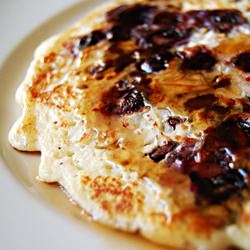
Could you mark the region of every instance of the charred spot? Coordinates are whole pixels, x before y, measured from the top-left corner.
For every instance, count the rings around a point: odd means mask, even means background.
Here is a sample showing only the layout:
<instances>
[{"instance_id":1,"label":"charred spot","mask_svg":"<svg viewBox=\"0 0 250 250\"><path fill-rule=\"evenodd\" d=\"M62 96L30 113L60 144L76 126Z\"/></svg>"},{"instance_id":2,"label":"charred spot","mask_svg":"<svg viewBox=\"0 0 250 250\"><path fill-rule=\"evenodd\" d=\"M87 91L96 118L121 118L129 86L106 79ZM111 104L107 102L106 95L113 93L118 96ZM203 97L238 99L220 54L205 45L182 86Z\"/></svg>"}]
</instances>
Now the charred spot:
<instances>
[{"instance_id":1,"label":"charred spot","mask_svg":"<svg viewBox=\"0 0 250 250\"><path fill-rule=\"evenodd\" d=\"M106 113L114 114L119 115L124 115L131 114L138 111L145 106L144 102L144 98L141 92L140 92L136 89L134 85L125 80L121 80L104 95L103 100L104 106L102 110Z\"/></svg>"},{"instance_id":2,"label":"charred spot","mask_svg":"<svg viewBox=\"0 0 250 250\"><path fill-rule=\"evenodd\" d=\"M159 162L165 158L166 154L175 149L177 145L177 143L173 141L169 141L166 145L160 146L153 150L153 152L149 154L149 157L155 162Z\"/></svg>"},{"instance_id":3,"label":"charred spot","mask_svg":"<svg viewBox=\"0 0 250 250\"><path fill-rule=\"evenodd\" d=\"M236 56L233 60L234 61L234 65L239 69L247 73L250 73L250 51L248 51L246 52L240 53L240 54Z\"/></svg>"},{"instance_id":4,"label":"charred spot","mask_svg":"<svg viewBox=\"0 0 250 250\"><path fill-rule=\"evenodd\" d=\"M184 103L185 108L190 111L192 111L208 107L209 106L210 106L218 100L219 99L212 94L206 94L208 95L203 95L192 98L188 100Z\"/></svg>"},{"instance_id":5,"label":"charred spot","mask_svg":"<svg viewBox=\"0 0 250 250\"><path fill-rule=\"evenodd\" d=\"M217 61L212 51L207 48L208 47L202 46L197 46L184 51L186 52L179 53L180 58L183 60L182 67L183 69L196 70L210 70L213 68Z\"/></svg>"},{"instance_id":6,"label":"charred spot","mask_svg":"<svg viewBox=\"0 0 250 250\"><path fill-rule=\"evenodd\" d=\"M225 76L221 75L222 76L218 76L214 79L213 86L215 89L229 87L231 85L231 81L230 78L229 78Z\"/></svg>"},{"instance_id":7,"label":"charred spot","mask_svg":"<svg viewBox=\"0 0 250 250\"><path fill-rule=\"evenodd\" d=\"M87 47L96 45L97 44L101 41L105 39L106 37L105 33L102 32L104 31L99 30L95 30L97 31L94 31L88 35L86 35L81 38L80 37L79 45L79 49L82 50Z\"/></svg>"}]
</instances>

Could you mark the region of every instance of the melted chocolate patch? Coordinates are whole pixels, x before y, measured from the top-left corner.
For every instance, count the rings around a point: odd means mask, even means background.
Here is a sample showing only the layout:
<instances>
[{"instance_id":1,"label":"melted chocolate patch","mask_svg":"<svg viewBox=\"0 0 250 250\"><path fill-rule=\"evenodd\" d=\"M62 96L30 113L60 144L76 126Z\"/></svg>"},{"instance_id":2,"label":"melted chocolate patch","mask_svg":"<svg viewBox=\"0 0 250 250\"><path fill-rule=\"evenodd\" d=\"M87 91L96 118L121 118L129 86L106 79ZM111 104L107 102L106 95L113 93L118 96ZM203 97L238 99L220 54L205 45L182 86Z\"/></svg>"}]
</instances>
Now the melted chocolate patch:
<instances>
[{"instance_id":1,"label":"melted chocolate patch","mask_svg":"<svg viewBox=\"0 0 250 250\"><path fill-rule=\"evenodd\" d=\"M155 8L155 7L148 5L137 4L133 5L122 5L106 13L106 19L108 22L115 23L120 23L125 24L125 23L129 26L133 26L144 23L147 23L147 20L150 19L151 13Z\"/></svg>"},{"instance_id":2,"label":"melted chocolate patch","mask_svg":"<svg viewBox=\"0 0 250 250\"><path fill-rule=\"evenodd\" d=\"M95 30L97 31L94 31L88 35L83 36L80 40L79 43L79 49L82 50L87 47L96 45L97 44L106 38L106 36L104 32L100 30Z\"/></svg>"},{"instance_id":3,"label":"melted chocolate patch","mask_svg":"<svg viewBox=\"0 0 250 250\"><path fill-rule=\"evenodd\" d=\"M153 33L150 38L151 43L155 46L161 46L163 45L169 47L178 46L183 44L187 42L190 35L190 30L188 29L182 29L178 27L170 27L166 29L164 28L159 30Z\"/></svg>"},{"instance_id":4,"label":"melted chocolate patch","mask_svg":"<svg viewBox=\"0 0 250 250\"><path fill-rule=\"evenodd\" d=\"M106 30L97 30L81 38L79 46L80 49L95 45L101 41L106 39L112 42L117 41L122 41L135 38L140 47L147 48L154 46L166 46L171 47L186 43L194 30L205 27L210 30L227 33L235 26L240 25L246 22L246 20L238 10L228 10L224 9L220 10L207 10L183 12L172 12L168 10L165 11L156 6L150 5L137 4L131 5L125 4L113 9L106 13L106 21L111 27Z\"/></svg>"},{"instance_id":5,"label":"melted chocolate patch","mask_svg":"<svg viewBox=\"0 0 250 250\"><path fill-rule=\"evenodd\" d=\"M241 53L234 58L234 63L236 67L243 71L247 73L250 73L250 52L244 52L242 53Z\"/></svg>"},{"instance_id":6,"label":"melted chocolate patch","mask_svg":"<svg viewBox=\"0 0 250 250\"><path fill-rule=\"evenodd\" d=\"M174 55L169 52L165 47L160 47L156 50L155 48L150 50L145 51L139 51L140 57L141 58L142 58L137 64L137 66L136 66L139 71L149 74L158 72L167 68L170 62L174 57Z\"/></svg>"},{"instance_id":7,"label":"melted chocolate patch","mask_svg":"<svg viewBox=\"0 0 250 250\"><path fill-rule=\"evenodd\" d=\"M186 143L169 154L166 159L166 163L176 169L190 176L190 178L197 191L197 198L199 202L218 203L225 201L243 189L248 187L249 170L245 169L243 164L240 160L244 159L247 151L249 154L250 144L250 123L245 119L238 116L232 116L223 122L217 127L212 127L206 130L205 133L206 137L202 146L197 146L195 142L191 143Z\"/></svg>"},{"instance_id":8,"label":"melted chocolate patch","mask_svg":"<svg viewBox=\"0 0 250 250\"><path fill-rule=\"evenodd\" d=\"M106 18L107 22L112 23L113 27L107 32L107 37L110 37L111 42L112 41L121 41L128 40L133 37L131 35L133 28L134 28L141 24L151 23L150 22L153 11L157 8L155 7L147 5L137 4L135 5L123 5L110 11L106 14Z\"/></svg>"},{"instance_id":9,"label":"melted chocolate patch","mask_svg":"<svg viewBox=\"0 0 250 250\"><path fill-rule=\"evenodd\" d=\"M211 70L216 63L217 61L212 51L207 48L204 46L196 46L183 53L180 53L180 56L183 60L182 66L184 69L195 70Z\"/></svg>"},{"instance_id":10,"label":"melted chocolate patch","mask_svg":"<svg viewBox=\"0 0 250 250\"><path fill-rule=\"evenodd\" d=\"M171 59L171 53L164 55L155 54L151 55L152 56L148 58L143 60L137 64L137 69L143 72L150 74L156 72L158 72L167 68Z\"/></svg>"},{"instance_id":11,"label":"melted chocolate patch","mask_svg":"<svg viewBox=\"0 0 250 250\"><path fill-rule=\"evenodd\" d=\"M186 13L186 14L187 23L192 26L201 28L204 27L208 29L208 30L212 30L223 33L227 33L231 31L233 27L240 25L246 22L246 20L243 16L241 12L237 10L221 9L217 9L219 10L208 10L190 11Z\"/></svg>"},{"instance_id":12,"label":"melted chocolate patch","mask_svg":"<svg viewBox=\"0 0 250 250\"><path fill-rule=\"evenodd\" d=\"M245 179L244 176L248 174L245 170L233 169L229 169L228 171L222 174L219 174L213 177L209 178L205 178L201 177L198 173L194 172L190 173L190 178L193 183L198 186L198 191L202 197L201 199L205 198L210 200L210 202L215 204L224 201L228 199L233 195L237 193L241 190L246 187Z\"/></svg>"},{"instance_id":13,"label":"melted chocolate patch","mask_svg":"<svg viewBox=\"0 0 250 250\"><path fill-rule=\"evenodd\" d=\"M210 106L217 101L217 97L216 97L212 94L206 94L208 95L203 95L192 98L185 102L184 105L187 110L192 111L197 110L202 108L206 108Z\"/></svg>"},{"instance_id":14,"label":"melted chocolate patch","mask_svg":"<svg viewBox=\"0 0 250 250\"><path fill-rule=\"evenodd\" d=\"M150 97L151 89L148 84L150 81L148 74L157 73L167 68L173 58L179 55L182 60L182 68L185 70L211 70L217 62L214 52L204 46L197 46L184 52L177 54L176 47L187 43L192 34L200 28L205 28L219 32L227 33L235 26L243 24L246 20L238 10L207 10L182 12L166 7L148 4L125 4L113 9L105 14L106 22L104 30L96 30L85 36L79 39L78 49L82 50L88 47L97 45L99 42L104 41L109 45L107 52L104 56L104 61L99 65L87 68L87 72L92 75L97 79L101 79L105 76L106 70L111 68L117 73L121 72L129 65L128 74L124 76L122 84L118 83L103 95L103 111L110 114L122 115L129 114L140 111L144 105L144 99ZM226 115L228 110L224 107L216 105L217 98L212 93L187 100L184 105L187 110L192 111L204 108L204 111L214 112L222 115ZM216 80L214 88L229 87L230 81L225 79ZM249 70L239 55L235 61L235 65L244 70ZM174 129L178 121L173 119L168 122ZM249 109L245 103L244 110Z\"/></svg>"}]
</instances>

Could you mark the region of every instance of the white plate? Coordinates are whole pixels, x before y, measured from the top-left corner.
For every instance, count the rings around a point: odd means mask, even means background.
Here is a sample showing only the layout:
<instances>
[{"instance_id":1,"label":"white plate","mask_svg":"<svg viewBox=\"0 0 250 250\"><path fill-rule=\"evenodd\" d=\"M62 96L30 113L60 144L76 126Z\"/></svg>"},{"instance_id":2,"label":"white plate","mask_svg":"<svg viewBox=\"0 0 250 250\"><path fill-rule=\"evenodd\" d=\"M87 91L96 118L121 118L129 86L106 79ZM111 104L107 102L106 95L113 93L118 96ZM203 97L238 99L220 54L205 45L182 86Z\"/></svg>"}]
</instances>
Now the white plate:
<instances>
[{"instance_id":1,"label":"white plate","mask_svg":"<svg viewBox=\"0 0 250 250\"><path fill-rule=\"evenodd\" d=\"M57 187L40 183L35 179L40 155L21 153L11 148L7 140L8 130L19 115L20 111L14 99L15 90L23 78L33 54L34 49L46 38L65 29L83 16L86 12L106 1L100 0L89 0L79 2L75 0L45 0L41 1L27 0L15 0L11 1L3 0L0 4L0 65L2 65L0 69L0 229L0 245L2 250L34 250L45 249L49 250L88 249L108 250L113 249L125 250L140 249L150 250L163 249L135 236L121 233L89 221L81 213L80 209L72 205Z\"/></svg>"}]
</instances>

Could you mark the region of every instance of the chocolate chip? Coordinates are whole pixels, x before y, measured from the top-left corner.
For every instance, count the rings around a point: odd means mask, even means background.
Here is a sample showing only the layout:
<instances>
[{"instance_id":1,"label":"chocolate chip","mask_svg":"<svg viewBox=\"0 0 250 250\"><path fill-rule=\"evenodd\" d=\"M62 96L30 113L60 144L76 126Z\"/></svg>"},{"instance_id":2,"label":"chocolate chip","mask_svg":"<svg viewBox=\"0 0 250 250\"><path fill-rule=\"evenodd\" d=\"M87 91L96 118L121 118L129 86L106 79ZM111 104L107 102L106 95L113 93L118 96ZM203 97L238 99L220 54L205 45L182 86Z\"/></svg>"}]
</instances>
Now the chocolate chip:
<instances>
[{"instance_id":1,"label":"chocolate chip","mask_svg":"<svg viewBox=\"0 0 250 250\"><path fill-rule=\"evenodd\" d=\"M135 87L135 86L125 80L121 80L123 81L120 81L106 93L103 97L103 99L104 105L102 109L104 113L108 114L123 115L131 114L138 111L143 107L145 106L144 101L144 99L142 95Z\"/></svg>"},{"instance_id":2,"label":"chocolate chip","mask_svg":"<svg viewBox=\"0 0 250 250\"><path fill-rule=\"evenodd\" d=\"M242 24L246 21L245 20L240 11L236 10L214 10L210 12L210 16L211 24L207 26L212 26L214 30L216 30L220 32L229 32L234 26Z\"/></svg>"},{"instance_id":3,"label":"chocolate chip","mask_svg":"<svg viewBox=\"0 0 250 250\"><path fill-rule=\"evenodd\" d=\"M109 41L116 42L129 40L130 38L130 32L131 28L128 26L118 25L116 25L114 26L106 32L106 35Z\"/></svg>"},{"instance_id":4,"label":"chocolate chip","mask_svg":"<svg viewBox=\"0 0 250 250\"><path fill-rule=\"evenodd\" d=\"M129 114L131 114L138 111L143 107L144 107L144 100L142 94L136 90L134 90L130 92L125 94L126 95L122 96L117 104L117 108L116 113L120 115Z\"/></svg>"},{"instance_id":5,"label":"chocolate chip","mask_svg":"<svg viewBox=\"0 0 250 250\"><path fill-rule=\"evenodd\" d=\"M167 121L171 127L175 130L176 129L176 125L177 125L183 122L183 120L179 117L169 117L168 121Z\"/></svg>"},{"instance_id":6,"label":"chocolate chip","mask_svg":"<svg viewBox=\"0 0 250 250\"><path fill-rule=\"evenodd\" d=\"M180 56L183 61L182 66L182 68L192 70L211 70L216 63L217 61L214 55L213 56L213 52L204 46L197 46L192 48L191 48L186 51L182 53L179 53Z\"/></svg>"},{"instance_id":7,"label":"chocolate chip","mask_svg":"<svg viewBox=\"0 0 250 250\"><path fill-rule=\"evenodd\" d=\"M233 27L240 25L246 22L246 20L243 16L241 12L237 10L219 9L217 10L208 10L190 11L186 13L186 15L187 23L196 27L203 28L201 27L206 27L207 29L212 30L223 33L227 33L231 31Z\"/></svg>"},{"instance_id":8,"label":"chocolate chip","mask_svg":"<svg viewBox=\"0 0 250 250\"><path fill-rule=\"evenodd\" d=\"M217 76L214 81L213 86L215 89L228 87L229 86L231 85L231 81L230 78L226 77L222 75L223 76Z\"/></svg>"},{"instance_id":9,"label":"chocolate chip","mask_svg":"<svg viewBox=\"0 0 250 250\"><path fill-rule=\"evenodd\" d=\"M126 24L129 26L147 22L147 19L151 18L150 17L151 12L154 8L155 7L148 5L137 4L133 5L122 5L106 13L106 20L109 22L121 23Z\"/></svg>"},{"instance_id":10,"label":"chocolate chip","mask_svg":"<svg viewBox=\"0 0 250 250\"><path fill-rule=\"evenodd\" d=\"M98 43L106 38L106 36L101 30L97 30L95 31L94 31L88 35L82 37L79 42L79 49L81 50L87 47L96 45Z\"/></svg>"},{"instance_id":11,"label":"chocolate chip","mask_svg":"<svg viewBox=\"0 0 250 250\"><path fill-rule=\"evenodd\" d=\"M161 29L157 31L154 32L151 36L150 41L156 46L165 46L167 47L178 46L186 42L187 42L187 40L190 35L189 29L182 29L175 27L171 27L166 29Z\"/></svg>"},{"instance_id":12,"label":"chocolate chip","mask_svg":"<svg viewBox=\"0 0 250 250\"><path fill-rule=\"evenodd\" d=\"M151 73L158 72L167 68L169 64L170 61L172 60L173 56L172 54L166 51L165 53L157 53L151 54L143 60L138 63L137 66L138 70L149 74Z\"/></svg>"},{"instance_id":13,"label":"chocolate chip","mask_svg":"<svg viewBox=\"0 0 250 250\"><path fill-rule=\"evenodd\" d=\"M169 141L166 145L160 146L155 149L154 150L153 152L149 154L149 156L154 162L158 162L164 159L166 155L166 154L175 149L177 145L177 143L173 141Z\"/></svg>"},{"instance_id":14,"label":"chocolate chip","mask_svg":"<svg viewBox=\"0 0 250 250\"><path fill-rule=\"evenodd\" d=\"M233 195L237 194L241 189L246 188L246 184L244 178L244 173L246 173L244 169L229 169L226 173L220 174L215 176L211 178L205 178L201 177L198 173L194 172L190 173L190 177L191 181L197 185L198 191L199 194L209 201L209 203L216 204L216 203L220 203L228 199Z\"/></svg>"}]
</instances>

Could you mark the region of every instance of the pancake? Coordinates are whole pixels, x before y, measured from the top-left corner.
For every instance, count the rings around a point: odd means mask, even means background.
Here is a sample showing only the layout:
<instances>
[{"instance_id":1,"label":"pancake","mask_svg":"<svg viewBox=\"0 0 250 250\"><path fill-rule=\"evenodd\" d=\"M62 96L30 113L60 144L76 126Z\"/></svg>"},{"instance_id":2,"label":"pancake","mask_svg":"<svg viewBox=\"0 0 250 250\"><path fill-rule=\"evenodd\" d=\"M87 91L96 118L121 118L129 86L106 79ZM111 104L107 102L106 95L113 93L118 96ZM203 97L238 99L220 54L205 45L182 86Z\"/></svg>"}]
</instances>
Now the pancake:
<instances>
[{"instance_id":1,"label":"pancake","mask_svg":"<svg viewBox=\"0 0 250 250\"><path fill-rule=\"evenodd\" d=\"M96 221L127 232L138 232L147 239L164 245L181 249L195 249L222 250L234 246L244 249L250 249L250 191L249 186L250 160L250 52L249 1L198 1L194 0L180 1L122 1L105 4L68 30L45 41L37 49L24 81L17 90L16 99L22 110L22 115L10 130L9 141L13 147L22 151L42 151L38 177L40 181L60 184L66 191L68 196Z\"/></svg>"}]
</instances>

